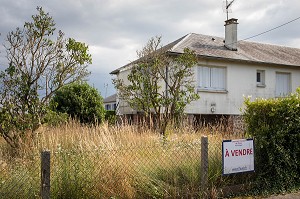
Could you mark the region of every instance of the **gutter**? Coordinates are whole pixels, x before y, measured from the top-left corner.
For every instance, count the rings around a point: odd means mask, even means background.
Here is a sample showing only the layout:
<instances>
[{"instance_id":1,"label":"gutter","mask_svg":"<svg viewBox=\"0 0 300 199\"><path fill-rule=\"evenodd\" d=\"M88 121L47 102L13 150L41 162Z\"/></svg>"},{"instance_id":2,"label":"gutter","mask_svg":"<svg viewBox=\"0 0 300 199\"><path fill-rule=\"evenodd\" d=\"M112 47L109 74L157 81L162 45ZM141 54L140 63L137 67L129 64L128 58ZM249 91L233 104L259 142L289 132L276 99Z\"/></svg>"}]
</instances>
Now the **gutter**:
<instances>
[{"instance_id":1,"label":"gutter","mask_svg":"<svg viewBox=\"0 0 300 199\"><path fill-rule=\"evenodd\" d=\"M268 62L255 61L249 60L245 60L229 58L219 57L204 55L196 55L198 59L199 58L207 59L212 60L218 60L234 62L245 63L249 63L254 64L252 63L261 64L276 66L281 66L296 67L300 67L300 65L292 65L276 63ZM184 53L176 52L168 52L168 54L175 56L179 56L180 55Z\"/></svg>"}]
</instances>

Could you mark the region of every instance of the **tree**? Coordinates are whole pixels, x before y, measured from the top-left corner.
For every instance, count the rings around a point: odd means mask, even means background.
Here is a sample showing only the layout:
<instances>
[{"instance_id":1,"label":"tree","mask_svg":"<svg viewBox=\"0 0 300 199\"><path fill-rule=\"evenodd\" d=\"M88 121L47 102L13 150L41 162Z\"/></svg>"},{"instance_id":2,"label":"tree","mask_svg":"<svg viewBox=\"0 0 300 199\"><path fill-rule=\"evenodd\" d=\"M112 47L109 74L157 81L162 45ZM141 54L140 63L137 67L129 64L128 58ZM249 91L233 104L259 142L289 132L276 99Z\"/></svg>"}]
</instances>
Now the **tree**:
<instances>
[{"instance_id":1,"label":"tree","mask_svg":"<svg viewBox=\"0 0 300 199\"><path fill-rule=\"evenodd\" d=\"M71 38L65 40L63 31L59 31L56 36L55 22L49 14L44 12L42 8L37 7L38 14L32 16L32 22L25 22L23 29L17 27L15 31L9 32L4 46L6 50L9 66L0 75L0 81L1 87L0 92L1 112L0 123L1 121L0 134L12 147L18 147L20 139L29 132L32 132L38 128L43 118L47 111L46 108L50 98L54 93L64 85L81 80L89 75L87 67L92 61L91 56L88 52L88 46Z\"/></svg>"},{"instance_id":2,"label":"tree","mask_svg":"<svg viewBox=\"0 0 300 199\"><path fill-rule=\"evenodd\" d=\"M123 79L115 79L114 84L118 91L119 97L128 103L133 109L144 112L146 118L152 117L159 126L161 134L165 135L167 125L172 121L181 117L187 104L188 104L195 100L199 99L199 95L195 91L195 84L193 78L194 75L192 67L197 63L197 59L195 53L188 49L184 49L184 53L177 56L170 55L165 48L161 46L161 37L156 37L150 39L146 45L142 50L137 52L138 58L136 61L131 64L131 71L127 78L128 78L129 84L125 84Z\"/></svg>"},{"instance_id":3,"label":"tree","mask_svg":"<svg viewBox=\"0 0 300 199\"><path fill-rule=\"evenodd\" d=\"M105 110L103 104L103 100L97 90L86 83L73 83L68 85L64 86L57 91L51 100L50 104L51 104L53 110L58 112L65 113L69 114L72 118L79 119L83 123L88 123L103 122L105 115Z\"/></svg>"}]
</instances>

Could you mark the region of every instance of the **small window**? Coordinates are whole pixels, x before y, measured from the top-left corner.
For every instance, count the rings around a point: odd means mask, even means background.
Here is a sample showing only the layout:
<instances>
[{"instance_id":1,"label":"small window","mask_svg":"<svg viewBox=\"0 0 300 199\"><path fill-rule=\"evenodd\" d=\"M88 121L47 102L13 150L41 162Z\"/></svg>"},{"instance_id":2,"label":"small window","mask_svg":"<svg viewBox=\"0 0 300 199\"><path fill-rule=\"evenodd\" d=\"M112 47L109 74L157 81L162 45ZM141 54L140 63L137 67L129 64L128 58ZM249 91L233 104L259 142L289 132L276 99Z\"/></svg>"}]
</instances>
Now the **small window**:
<instances>
[{"instance_id":1,"label":"small window","mask_svg":"<svg viewBox=\"0 0 300 199\"><path fill-rule=\"evenodd\" d=\"M265 87L265 71L263 70L257 70L256 77L256 82L258 87Z\"/></svg>"}]
</instances>

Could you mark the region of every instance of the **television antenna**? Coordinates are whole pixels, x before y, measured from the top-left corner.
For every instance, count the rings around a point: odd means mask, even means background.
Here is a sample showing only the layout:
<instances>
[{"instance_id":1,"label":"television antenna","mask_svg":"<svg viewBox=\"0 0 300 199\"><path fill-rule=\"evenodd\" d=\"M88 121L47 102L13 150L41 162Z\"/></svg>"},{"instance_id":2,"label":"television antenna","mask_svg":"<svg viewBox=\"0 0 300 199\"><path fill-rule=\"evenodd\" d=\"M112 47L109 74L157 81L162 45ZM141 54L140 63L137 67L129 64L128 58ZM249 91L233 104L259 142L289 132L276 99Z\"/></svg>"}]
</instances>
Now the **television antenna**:
<instances>
[{"instance_id":1,"label":"television antenna","mask_svg":"<svg viewBox=\"0 0 300 199\"><path fill-rule=\"evenodd\" d=\"M104 98L108 97L107 96L108 83L104 83L105 93L105 97Z\"/></svg>"},{"instance_id":2,"label":"television antenna","mask_svg":"<svg viewBox=\"0 0 300 199\"><path fill-rule=\"evenodd\" d=\"M235 0L232 0L228 2L228 0L227 0L223 2L223 11L226 12L227 18L228 21L228 13L231 13L232 11L230 7L231 7Z\"/></svg>"}]
</instances>

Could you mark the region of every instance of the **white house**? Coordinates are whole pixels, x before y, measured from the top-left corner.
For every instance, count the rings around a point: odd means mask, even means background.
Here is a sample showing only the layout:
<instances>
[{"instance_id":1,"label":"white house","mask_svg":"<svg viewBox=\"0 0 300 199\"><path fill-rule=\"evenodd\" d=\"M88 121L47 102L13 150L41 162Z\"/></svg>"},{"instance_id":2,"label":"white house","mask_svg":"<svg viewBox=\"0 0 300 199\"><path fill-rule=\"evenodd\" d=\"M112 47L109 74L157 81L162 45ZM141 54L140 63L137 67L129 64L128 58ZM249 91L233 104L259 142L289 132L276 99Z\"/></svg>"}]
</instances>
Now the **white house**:
<instances>
[{"instance_id":1,"label":"white house","mask_svg":"<svg viewBox=\"0 0 300 199\"><path fill-rule=\"evenodd\" d=\"M116 105L116 100L117 94L113 94L113 95L106 97L103 101L103 105L104 103L105 110L116 110L117 104Z\"/></svg>"},{"instance_id":2,"label":"white house","mask_svg":"<svg viewBox=\"0 0 300 199\"><path fill-rule=\"evenodd\" d=\"M241 107L243 106L244 96L252 96L253 99L258 98L266 98L281 97L295 91L297 87L300 87L300 49L283 46L244 41L237 41L237 19L230 19L225 22L225 39L218 37L191 33L163 47L167 53L171 55L178 55L183 53L184 48L188 48L196 52L198 59L198 63L194 68L196 84L200 99L187 106L185 112L197 118L207 118L223 116L228 118L241 115ZM126 80L127 76L130 72L130 64L110 72L120 78ZM137 113L125 104L127 103L119 102L118 115Z\"/></svg>"}]
</instances>

